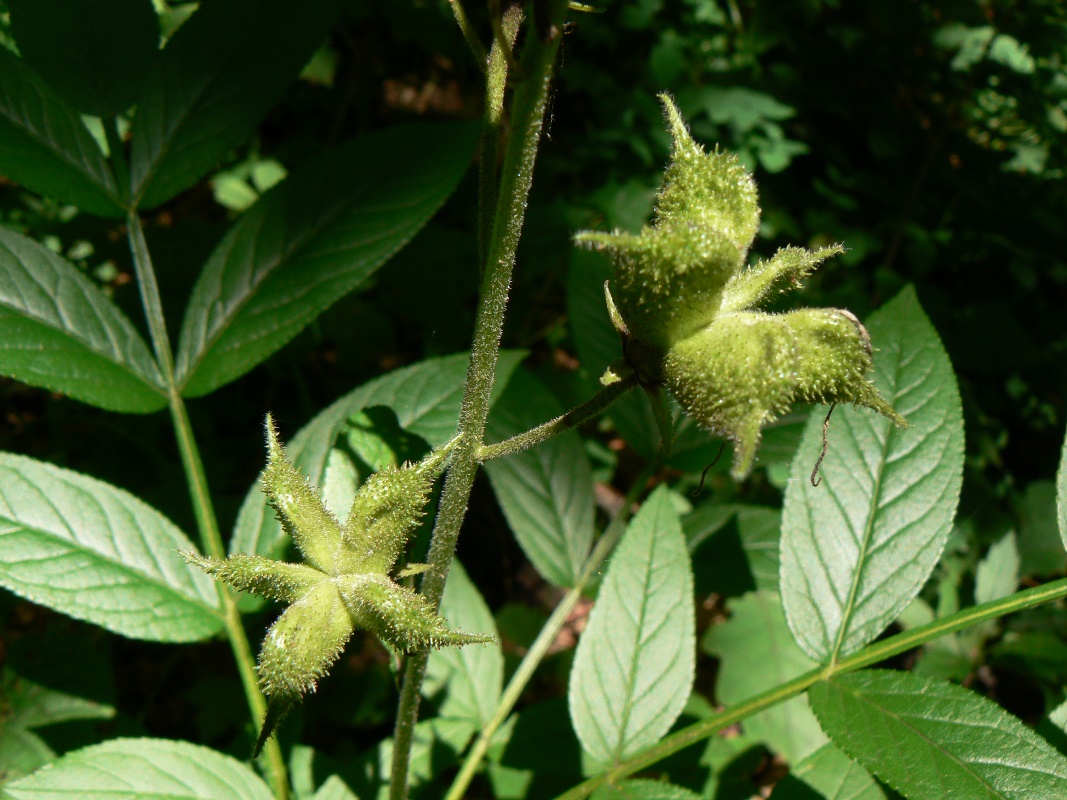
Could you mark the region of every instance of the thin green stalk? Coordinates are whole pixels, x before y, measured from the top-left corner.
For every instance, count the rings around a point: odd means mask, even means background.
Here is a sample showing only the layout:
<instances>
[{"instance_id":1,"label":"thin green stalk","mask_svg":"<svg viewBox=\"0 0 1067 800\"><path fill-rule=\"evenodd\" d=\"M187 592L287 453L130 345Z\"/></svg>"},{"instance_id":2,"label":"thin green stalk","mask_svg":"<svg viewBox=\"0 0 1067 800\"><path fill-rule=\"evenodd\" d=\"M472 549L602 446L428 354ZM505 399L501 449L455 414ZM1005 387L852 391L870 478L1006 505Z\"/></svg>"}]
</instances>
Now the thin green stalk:
<instances>
[{"instance_id":1,"label":"thin green stalk","mask_svg":"<svg viewBox=\"0 0 1067 800\"><path fill-rule=\"evenodd\" d=\"M478 244L479 268L484 272L497 206L497 192L499 181L498 160L507 76L507 61L498 41L494 36L488 60L485 106L479 149L479 197ZM501 24L509 43L514 44L522 19L522 5L513 5L506 10Z\"/></svg>"},{"instance_id":2,"label":"thin green stalk","mask_svg":"<svg viewBox=\"0 0 1067 800\"><path fill-rule=\"evenodd\" d=\"M506 720L581 596L587 584L614 550L626 527L632 506L657 468L653 463L642 472L629 491L620 510L611 521L589 555L576 582L556 607L522 660L505 689L491 718L484 726L450 788L444 800L461 800L483 759L497 730Z\"/></svg>"},{"instance_id":3,"label":"thin green stalk","mask_svg":"<svg viewBox=\"0 0 1067 800\"><path fill-rule=\"evenodd\" d=\"M525 450L598 416L612 404L639 384L636 372L607 386L591 399L564 414L537 427L493 445L484 445L478 449L478 459L483 462Z\"/></svg>"},{"instance_id":4,"label":"thin green stalk","mask_svg":"<svg viewBox=\"0 0 1067 800\"><path fill-rule=\"evenodd\" d=\"M454 453L447 474L427 560L430 567L422 580L421 593L434 609L438 607L479 464L477 454L483 440L516 250L521 232L556 54L559 47L566 2L553 0L547 38L542 39L532 26L524 50L524 74L529 77L516 89L512 118L513 125L506 149L497 212L480 291L478 311L458 427L461 440ZM406 799L410 752L428 654L424 652L412 655L406 662L395 732L390 787L390 800Z\"/></svg>"},{"instance_id":5,"label":"thin green stalk","mask_svg":"<svg viewBox=\"0 0 1067 800\"><path fill-rule=\"evenodd\" d=\"M136 210L131 210L127 220L128 237L153 346L168 389L170 412L203 549L207 553L217 558L225 558L226 554L208 489L205 471L182 397L175 384L172 352L166 328L158 286L140 218ZM266 716L267 705L256 676L255 661L232 590L221 583L216 583L226 631L236 663L249 708L254 719L261 720ZM266 747L269 772L275 797L279 800L288 800L288 778L283 754L276 739L271 739Z\"/></svg>"},{"instance_id":6,"label":"thin green stalk","mask_svg":"<svg viewBox=\"0 0 1067 800\"><path fill-rule=\"evenodd\" d=\"M479 68L484 71L486 62L486 54L483 46L472 27L462 4L461 0L448 0L457 23Z\"/></svg>"},{"instance_id":7,"label":"thin green stalk","mask_svg":"<svg viewBox=\"0 0 1067 800\"><path fill-rule=\"evenodd\" d=\"M609 770L576 786L559 796L555 800L579 800L588 796L601 785L617 782L685 748L698 743L737 722L798 695L818 681L873 665L946 635L992 620L1055 600L1067 597L1067 577L1002 599L978 605L874 643L856 653L841 659L834 664L812 670L666 737L657 744L626 760Z\"/></svg>"}]
</instances>

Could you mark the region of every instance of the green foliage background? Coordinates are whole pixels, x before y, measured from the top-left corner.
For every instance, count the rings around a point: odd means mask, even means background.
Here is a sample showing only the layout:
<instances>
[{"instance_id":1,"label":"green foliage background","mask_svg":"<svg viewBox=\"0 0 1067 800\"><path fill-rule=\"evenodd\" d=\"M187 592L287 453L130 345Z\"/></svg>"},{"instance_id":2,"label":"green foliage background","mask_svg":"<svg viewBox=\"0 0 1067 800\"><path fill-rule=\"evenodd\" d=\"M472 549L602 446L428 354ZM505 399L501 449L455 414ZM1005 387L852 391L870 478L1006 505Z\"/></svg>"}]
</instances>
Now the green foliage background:
<instances>
[{"instance_id":1,"label":"green foliage background","mask_svg":"<svg viewBox=\"0 0 1067 800\"><path fill-rule=\"evenodd\" d=\"M746 0L616 0L582 16L565 42L519 258L504 346L530 352L526 365L547 389L537 407L569 407L589 396L600 373L581 357L575 331L607 322L602 307L587 304L575 319L576 271L605 268L568 241L579 227L638 229L650 211L669 145L655 93L672 92L698 140L735 151L756 172L764 214L757 255L768 257L779 244L845 244L848 252L824 265L788 303L847 307L863 319L910 283L941 336L959 381L967 435L962 505L948 548L923 599L944 614L980 595L977 565L989 548L1014 530L1022 580L1062 575L1067 562L1055 525L1054 476L1067 410L1067 260L1067 15L1056 2L750 2ZM145 218L169 322L177 327L198 269L228 226L269 185L335 143L401 121L478 118L482 82L443 0L352 0L341 24L248 143L235 149L215 177L151 211ZM293 432L337 397L389 369L468 348L478 282L474 222L476 180L472 171L446 206L398 256L255 371L190 406L224 532L230 529L262 462L259 426L267 410ZM109 735L141 733L199 741L244 758L244 713L221 642L178 651L112 637L0 593L0 662L25 675L63 672L47 654L64 639L84 640L91 656L84 674L59 674L49 686L120 709L113 717L87 712L41 730L58 753ZM120 417L5 379L0 380L0 447L97 476L144 498L188 532L195 527L166 415ZM926 671L965 680L1032 723L1062 698L1067 675L1063 623L1043 610L1013 618L989 639L958 642L926 654ZM368 782L379 754L370 748L389 733L396 695L386 653L369 639L359 639L335 675L281 734L319 747L321 763L362 758ZM458 554L497 619L510 668L550 608L551 590L534 572L509 532L509 507L493 498L490 473L478 482ZM6 182L0 186L0 221L67 256L143 327L122 221L102 221ZM800 428L796 423L767 433L766 469L736 488L717 465L685 531L694 550L713 501L747 509L726 525L739 553L758 538L751 512L774 515ZM588 426L582 442L597 481L623 485L639 470L649 423L622 407L609 424ZM549 792L573 784L577 746L546 767L518 748L495 759L491 782L501 798L517 773L534 770ZM542 666L530 695L545 725L570 731L561 699L573 649L563 648ZM730 586L726 568L695 564L698 600L707 599L697 636L723 611L721 598L764 586ZM742 797L769 769L738 747L715 756L727 765L715 797ZM713 458L718 447L694 433L671 466L691 474ZM696 687L710 692L717 665L701 654ZM169 25L179 24L189 5L159 1ZM270 611L248 617L249 630L262 630ZM484 8L471 6L475 23L485 30ZM327 769L307 755L306 774ZM0 44L12 46L11 32L0 27Z\"/></svg>"}]
</instances>

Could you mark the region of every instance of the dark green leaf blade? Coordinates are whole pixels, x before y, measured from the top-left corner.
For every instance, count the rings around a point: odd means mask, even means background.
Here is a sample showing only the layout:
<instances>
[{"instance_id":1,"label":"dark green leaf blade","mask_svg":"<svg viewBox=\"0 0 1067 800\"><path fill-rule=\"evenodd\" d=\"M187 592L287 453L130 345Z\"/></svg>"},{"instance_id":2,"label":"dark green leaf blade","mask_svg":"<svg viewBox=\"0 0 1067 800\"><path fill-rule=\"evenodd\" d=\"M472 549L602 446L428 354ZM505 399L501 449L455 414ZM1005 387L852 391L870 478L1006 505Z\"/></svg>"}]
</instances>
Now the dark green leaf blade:
<instances>
[{"instance_id":1,"label":"dark green leaf blade","mask_svg":"<svg viewBox=\"0 0 1067 800\"><path fill-rule=\"evenodd\" d=\"M589 551L594 533L593 471L576 431L568 431L532 449L486 462L485 468L500 506L520 546L538 572L548 581L559 586L572 586L577 579ZM523 432L561 414L563 410L549 390L525 370L520 369L512 378L508 388L490 416L486 431L487 442L495 442Z\"/></svg>"},{"instance_id":2,"label":"dark green leaf blade","mask_svg":"<svg viewBox=\"0 0 1067 800\"><path fill-rule=\"evenodd\" d=\"M958 797L970 800L1026 800L1067 797L1067 759L1033 731L991 701L957 685L931 677L901 672L870 670L840 676L814 685L809 691L811 705L823 727L835 743L874 774L912 800L941 800Z\"/></svg>"},{"instance_id":3,"label":"dark green leaf blade","mask_svg":"<svg viewBox=\"0 0 1067 800\"><path fill-rule=\"evenodd\" d=\"M193 291L184 321L176 368L185 396L200 396L242 375L281 347L334 302L354 289L412 238L452 192L467 167L474 146L473 128L466 124L408 125L362 136L291 175L252 207L228 234L210 258Z\"/></svg>"},{"instance_id":4,"label":"dark green leaf blade","mask_svg":"<svg viewBox=\"0 0 1067 800\"><path fill-rule=\"evenodd\" d=\"M158 52L160 31L158 18L150 0L9 0L12 33L26 63L40 74L72 106L87 114L103 117L115 115L129 109L138 98L145 76Z\"/></svg>"},{"instance_id":5,"label":"dark green leaf blade","mask_svg":"<svg viewBox=\"0 0 1067 800\"><path fill-rule=\"evenodd\" d=\"M455 432L469 355L462 353L445 357L430 359L388 373L358 387L321 412L286 443L286 452L298 469L316 486L322 484L330 451L347 419L355 413L372 406L387 406L393 409L401 426L437 447L444 445ZM287 538L269 506L257 481L250 489L241 507L229 548L231 553L248 553L280 558L287 547ZM512 374L525 355L523 351L501 351L493 392L494 402L507 385Z\"/></svg>"},{"instance_id":6,"label":"dark green leaf blade","mask_svg":"<svg viewBox=\"0 0 1067 800\"><path fill-rule=\"evenodd\" d=\"M340 6L339 0L307 0L301 3L298 14L286 0L213 0L203 3L166 44L146 82L132 130L130 163L131 193L135 206L151 209L194 184L223 159L230 150L250 138L260 120L273 107L332 28Z\"/></svg>"},{"instance_id":7,"label":"dark green leaf blade","mask_svg":"<svg viewBox=\"0 0 1067 800\"><path fill-rule=\"evenodd\" d=\"M876 354L873 381L911 426L898 431L889 421L867 410L846 406L835 411L829 429L829 448L821 467L822 482L815 488L808 479L822 447L823 416L812 414L794 461L784 503L781 548L781 594L790 629L804 651L823 663L852 652L870 642L895 619L919 591L939 559L950 531L963 479L963 425L960 398L952 368L940 340L910 287L872 316L868 326Z\"/></svg>"},{"instance_id":8,"label":"dark green leaf blade","mask_svg":"<svg viewBox=\"0 0 1067 800\"><path fill-rule=\"evenodd\" d=\"M93 283L68 262L32 240L0 227L0 373L32 385L59 391L84 402L113 411L144 413L160 410L168 404L159 369L140 335L121 311Z\"/></svg>"},{"instance_id":9,"label":"dark green leaf blade","mask_svg":"<svg viewBox=\"0 0 1067 800\"><path fill-rule=\"evenodd\" d=\"M423 693L430 697L442 691L446 695L438 707L438 714L443 717L469 720L479 727L484 726L492 717L503 688L504 658L499 640L490 643L438 649L430 653ZM453 630L497 636L495 621L485 601L457 559L451 564L439 611Z\"/></svg>"},{"instance_id":10,"label":"dark green leaf blade","mask_svg":"<svg viewBox=\"0 0 1067 800\"><path fill-rule=\"evenodd\" d=\"M204 640L223 627L216 586L207 576L184 563L178 553L196 548L167 518L123 490L74 472L13 454L0 454L0 585L32 601L131 638L175 642Z\"/></svg>"},{"instance_id":11,"label":"dark green leaf blade","mask_svg":"<svg viewBox=\"0 0 1067 800\"><path fill-rule=\"evenodd\" d=\"M701 643L702 649L720 659L715 697L723 704L732 705L785 682L818 666L794 643L787 626L779 598L773 592L761 591L746 594L730 604L730 619L709 629ZM823 745L826 739L803 697L797 697L745 719L742 725L745 732L761 740L791 763L796 763Z\"/></svg>"},{"instance_id":12,"label":"dark green leaf blade","mask_svg":"<svg viewBox=\"0 0 1067 800\"><path fill-rule=\"evenodd\" d=\"M214 750L181 741L141 738L112 740L67 754L49 767L5 786L3 791L12 800L78 800L88 797L136 798L140 800L272 800L273 794L249 766Z\"/></svg>"},{"instance_id":13,"label":"dark green leaf blade","mask_svg":"<svg viewBox=\"0 0 1067 800\"><path fill-rule=\"evenodd\" d=\"M0 175L53 199L73 204L85 211L104 216L123 216L125 212L113 176L102 153L77 113L63 102L40 77L6 49L0 46Z\"/></svg>"},{"instance_id":14,"label":"dark green leaf blade","mask_svg":"<svg viewBox=\"0 0 1067 800\"><path fill-rule=\"evenodd\" d=\"M601 765L614 764L659 739L677 719L689 696L695 673L695 612L692 571L679 518L666 487L661 486L648 498L634 518L612 558L587 625L579 641L569 685L568 698L572 722L584 749Z\"/></svg>"}]
</instances>

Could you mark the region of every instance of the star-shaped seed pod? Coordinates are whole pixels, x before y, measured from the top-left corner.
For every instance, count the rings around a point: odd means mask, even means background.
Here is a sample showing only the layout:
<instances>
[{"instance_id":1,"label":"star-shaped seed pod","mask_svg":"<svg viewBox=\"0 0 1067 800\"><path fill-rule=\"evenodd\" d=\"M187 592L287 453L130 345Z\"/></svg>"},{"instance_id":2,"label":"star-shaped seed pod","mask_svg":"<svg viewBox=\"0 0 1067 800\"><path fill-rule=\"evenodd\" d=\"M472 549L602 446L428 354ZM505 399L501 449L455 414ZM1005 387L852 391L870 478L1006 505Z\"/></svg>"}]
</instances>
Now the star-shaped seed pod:
<instances>
[{"instance_id":1,"label":"star-shaped seed pod","mask_svg":"<svg viewBox=\"0 0 1067 800\"><path fill-rule=\"evenodd\" d=\"M873 409L903 427L906 423L865 377L872 366L872 350L866 330L854 315L842 309L807 309L779 315L757 310L771 294L796 287L824 260L844 250L838 245L812 251L795 247L782 248L771 258L746 267L748 252L758 229L760 212L754 179L733 156L716 151L708 154L693 140L675 104L662 95L673 146L652 222L638 234L583 232L576 236L577 243L608 252L615 264L615 274L606 291L610 318L622 337L626 367L635 371L651 397L663 430L669 430L669 415L664 415L657 387L666 386L686 411L712 433L734 442L733 476L740 480L751 471L762 428L797 402L855 404Z\"/></svg>"},{"instance_id":2,"label":"star-shaped seed pod","mask_svg":"<svg viewBox=\"0 0 1067 800\"><path fill-rule=\"evenodd\" d=\"M304 564L282 562L260 556L237 554L223 560L183 552L185 560L236 589L278 601L288 606L266 633L256 669L263 689L271 704L256 748L257 752L290 706L308 691L313 691L335 661L356 629L367 629L404 654L433 648L491 641L491 637L453 631L420 595L396 582L390 575L422 515L433 481L447 460L448 450L438 450L418 464L387 468L369 477L357 492L347 519L342 526L316 491L286 456L270 415L266 420L268 463L261 479L264 492L303 557ZM401 574L423 571L424 565L409 565Z\"/></svg>"}]
</instances>

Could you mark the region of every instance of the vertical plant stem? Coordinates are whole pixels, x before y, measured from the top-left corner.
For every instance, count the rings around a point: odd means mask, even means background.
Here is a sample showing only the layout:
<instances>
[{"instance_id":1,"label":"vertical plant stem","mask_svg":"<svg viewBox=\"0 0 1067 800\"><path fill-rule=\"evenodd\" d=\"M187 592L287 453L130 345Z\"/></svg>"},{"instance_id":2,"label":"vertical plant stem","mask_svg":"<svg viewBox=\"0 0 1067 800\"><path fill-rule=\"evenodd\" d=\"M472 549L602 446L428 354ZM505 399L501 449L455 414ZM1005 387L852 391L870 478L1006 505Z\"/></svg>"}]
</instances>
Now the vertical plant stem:
<instances>
[{"instance_id":1,"label":"vertical plant stem","mask_svg":"<svg viewBox=\"0 0 1067 800\"><path fill-rule=\"evenodd\" d=\"M158 286L139 215L136 210L130 210L127 221L128 237L153 346L168 389L170 412L203 549L206 553L217 558L225 558L226 554L207 484L206 475L184 403L174 380L173 356L166 328ZM255 720L262 720L266 716L267 705L256 676L254 656L244 629L233 592L222 583L216 583L226 630L250 711ZM266 745L268 768L275 797L279 800L288 800L288 780L284 758L277 740L272 738Z\"/></svg>"},{"instance_id":2,"label":"vertical plant stem","mask_svg":"<svg viewBox=\"0 0 1067 800\"><path fill-rule=\"evenodd\" d=\"M490 746L494 734L505 721L577 603L589 581L614 550L624 531L630 516L630 508L640 495L650 478L659 466L654 462L644 469L629 491L620 510L610 522L588 557L576 582L553 611L519 665L504 691L491 719L485 724L450 788L444 800L462 800L469 785Z\"/></svg>"},{"instance_id":3,"label":"vertical plant stem","mask_svg":"<svg viewBox=\"0 0 1067 800\"><path fill-rule=\"evenodd\" d=\"M482 130L479 145L479 196L478 243L479 268L484 272L496 212L499 177L498 170L498 158L503 116L503 108L507 79L507 62L498 40L494 37L487 63L486 96ZM501 23L508 43L513 46L522 20L522 5L513 5L506 10Z\"/></svg>"},{"instance_id":4,"label":"vertical plant stem","mask_svg":"<svg viewBox=\"0 0 1067 800\"><path fill-rule=\"evenodd\" d=\"M540 138L554 62L562 34L562 25L567 5L565 0L553 0L541 35L535 18L524 48L524 80L515 93L511 132L506 148L498 203L479 296L479 306L458 427L461 439L451 459L427 559L430 567L422 582L421 593L434 609L438 607L478 467L477 455L483 439L514 262ZM390 786L390 800L406 799L410 752L428 654L421 651L407 660L399 704L394 742Z\"/></svg>"}]
</instances>

